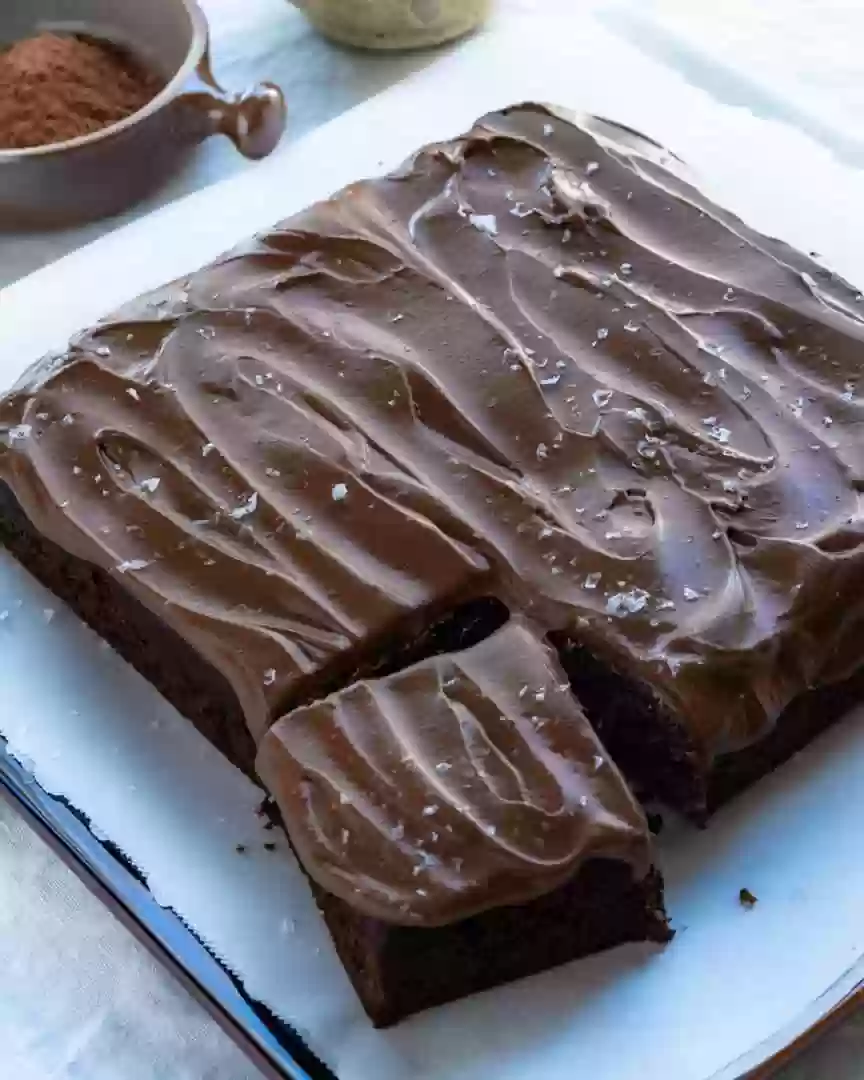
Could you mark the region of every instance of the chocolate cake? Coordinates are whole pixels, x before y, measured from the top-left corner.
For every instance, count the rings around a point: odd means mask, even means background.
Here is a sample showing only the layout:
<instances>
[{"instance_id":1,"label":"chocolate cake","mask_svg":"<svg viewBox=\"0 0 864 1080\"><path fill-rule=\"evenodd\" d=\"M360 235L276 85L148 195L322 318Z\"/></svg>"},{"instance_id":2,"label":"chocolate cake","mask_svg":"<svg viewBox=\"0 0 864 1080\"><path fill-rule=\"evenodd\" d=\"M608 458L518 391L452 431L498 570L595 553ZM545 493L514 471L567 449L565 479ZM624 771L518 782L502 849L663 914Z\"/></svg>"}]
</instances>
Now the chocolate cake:
<instances>
[{"instance_id":1,"label":"chocolate cake","mask_svg":"<svg viewBox=\"0 0 864 1080\"><path fill-rule=\"evenodd\" d=\"M205 269L135 302L75 340L66 355L37 363L0 404L0 531L24 565L71 604L241 768L266 774L351 975L378 1021L620 940L656 936L660 883L619 857L577 857L566 880L518 874L521 890L468 889L469 906L438 916L412 900L407 912L372 910L357 888L350 851L342 852L349 896L309 838L304 813L278 776L298 774L292 724L323 728L359 700L368 737L391 738L390 720L371 707L381 693L408 695L411 731L442 708L438 695L409 693L408 675L434 681L450 665L492 662L501 670L500 643L532 626L558 655L573 695L558 698L574 732L593 732L640 799L665 801L700 821L719 803L783 761L861 698L864 553L861 513L864 326L862 296L811 259L750 229L692 188L675 159L636 133L598 119L575 119L544 106L522 105L485 117L462 139L425 148L391 176L356 184L236 249ZM333 806L321 837L350 811Z\"/></svg>"},{"instance_id":2,"label":"chocolate cake","mask_svg":"<svg viewBox=\"0 0 864 1080\"><path fill-rule=\"evenodd\" d=\"M367 1011L377 1024L389 1024L417 1010L628 940L669 940L657 873L651 870L649 830L643 813L582 713L551 650L524 620L515 619L472 648L431 658L389 676L360 682L278 720L261 742L257 771L274 796L294 848L309 875L331 933Z\"/></svg>"}]
</instances>

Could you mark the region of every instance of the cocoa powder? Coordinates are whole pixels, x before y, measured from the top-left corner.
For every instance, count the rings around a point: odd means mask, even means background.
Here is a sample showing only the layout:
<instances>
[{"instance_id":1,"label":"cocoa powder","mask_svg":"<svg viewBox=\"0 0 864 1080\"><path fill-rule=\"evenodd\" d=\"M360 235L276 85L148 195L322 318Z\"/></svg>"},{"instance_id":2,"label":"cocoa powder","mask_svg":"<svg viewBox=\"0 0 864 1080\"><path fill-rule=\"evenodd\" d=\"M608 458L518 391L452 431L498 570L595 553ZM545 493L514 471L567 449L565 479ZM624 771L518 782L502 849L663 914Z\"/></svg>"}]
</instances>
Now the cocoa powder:
<instances>
[{"instance_id":1,"label":"cocoa powder","mask_svg":"<svg viewBox=\"0 0 864 1080\"><path fill-rule=\"evenodd\" d=\"M0 55L0 149L18 149L60 142L100 130L136 112L151 100L163 86L163 81L122 50L94 39L44 33L14 44Z\"/></svg>"}]
</instances>

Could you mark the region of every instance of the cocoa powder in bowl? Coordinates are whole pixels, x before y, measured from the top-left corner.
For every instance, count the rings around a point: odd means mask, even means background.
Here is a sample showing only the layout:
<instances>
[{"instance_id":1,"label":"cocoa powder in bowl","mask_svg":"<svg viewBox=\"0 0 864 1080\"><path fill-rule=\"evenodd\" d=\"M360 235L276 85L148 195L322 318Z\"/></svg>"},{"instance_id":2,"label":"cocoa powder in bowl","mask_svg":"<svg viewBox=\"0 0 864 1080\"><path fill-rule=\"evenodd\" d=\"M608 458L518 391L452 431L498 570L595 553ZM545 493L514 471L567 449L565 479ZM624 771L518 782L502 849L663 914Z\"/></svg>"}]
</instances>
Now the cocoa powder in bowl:
<instances>
[{"instance_id":1,"label":"cocoa powder in bowl","mask_svg":"<svg viewBox=\"0 0 864 1080\"><path fill-rule=\"evenodd\" d=\"M53 144L99 131L135 113L155 97L165 82L124 50L110 44L90 38L43 33L15 44L0 54L0 149L19 149Z\"/></svg>"}]
</instances>

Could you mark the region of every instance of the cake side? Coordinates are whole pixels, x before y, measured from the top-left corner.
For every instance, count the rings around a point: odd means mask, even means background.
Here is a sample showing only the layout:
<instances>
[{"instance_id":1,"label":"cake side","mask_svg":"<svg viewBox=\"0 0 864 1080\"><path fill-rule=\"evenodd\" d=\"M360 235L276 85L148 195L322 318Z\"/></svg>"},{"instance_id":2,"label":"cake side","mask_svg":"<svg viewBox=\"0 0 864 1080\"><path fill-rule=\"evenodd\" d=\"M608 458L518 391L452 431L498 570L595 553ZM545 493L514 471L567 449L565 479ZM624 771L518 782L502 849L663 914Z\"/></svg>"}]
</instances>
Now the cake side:
<instances>
[{"instance_id":1,"label":"cake side","mask_svg":"<svg viewBox=\"0 0 864 1080\"><path fill-rule=\"evenodd\" d=\"M413 1014L625 944L650 942L662 946L673 937L663 911L662 877L653 869L644 879L635 879L626 863L598 857L585 863L569 882L525 904L494 908L473 917L433 929L387 924L360 914L355 908L310 882L316 899L343 964L368 1015L377 1028L391 1026Z\"/></svg>"},{"instance_id":2,"label":"cake side","mask_svg":"<svg viewBox=\"0 0 864 1080\"><path fill-rule=\"evenodd\" d=\"M141 604L117 579L93 564L77 558L39 533L25 515L10 489L0 481L0 541L33 576L57 596L143 676L233 764L254 779L256 744L247 726L237 696L223 675L180 635L173 631L164 621Z\"/></svg>"}]
</instances>

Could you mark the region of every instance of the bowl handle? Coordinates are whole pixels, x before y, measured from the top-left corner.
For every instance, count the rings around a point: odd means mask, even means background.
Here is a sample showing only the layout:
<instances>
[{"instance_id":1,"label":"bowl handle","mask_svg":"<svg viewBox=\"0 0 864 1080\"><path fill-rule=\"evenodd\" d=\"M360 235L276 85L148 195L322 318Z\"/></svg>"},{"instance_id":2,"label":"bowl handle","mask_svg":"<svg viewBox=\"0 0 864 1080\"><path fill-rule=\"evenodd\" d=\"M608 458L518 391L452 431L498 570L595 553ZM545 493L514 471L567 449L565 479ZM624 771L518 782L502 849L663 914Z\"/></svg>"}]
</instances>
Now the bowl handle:
<instances>
[{"instance_id":1,"label":"bowl handle","mask_svg":"<svg viewBox=\"0 0 864 1080\"><path fill-rule=\"evenodd\" d=\"M283 93L279 87L269 82L262 82L241 93L227 93L214 78L210 63L209 54L206 50L195 70L195 76L175 103L196 114L202 137L220 133L228 136L242 155L250 159L257 160L270 154L279 142L285 128L287 111Z\"/></svg>"}]
</instances>

